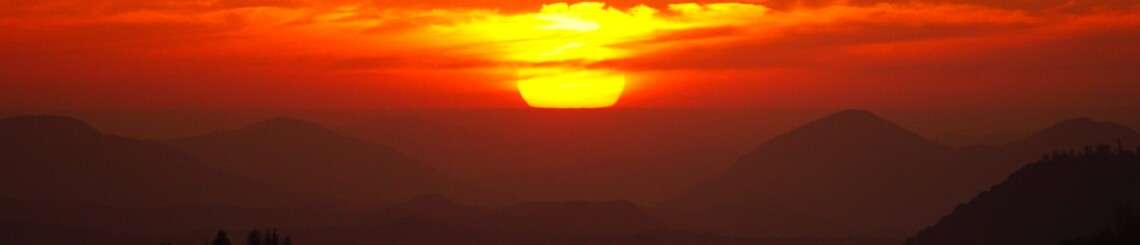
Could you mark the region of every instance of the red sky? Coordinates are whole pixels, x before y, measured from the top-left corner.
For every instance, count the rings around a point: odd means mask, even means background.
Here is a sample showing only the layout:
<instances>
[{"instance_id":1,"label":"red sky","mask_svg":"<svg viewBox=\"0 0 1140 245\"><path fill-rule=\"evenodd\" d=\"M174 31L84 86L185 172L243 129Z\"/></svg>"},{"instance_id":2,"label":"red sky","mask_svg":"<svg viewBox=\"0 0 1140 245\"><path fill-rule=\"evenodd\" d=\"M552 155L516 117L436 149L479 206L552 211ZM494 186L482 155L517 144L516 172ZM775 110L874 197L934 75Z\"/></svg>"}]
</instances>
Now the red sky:
<instances>
[{"instance_id":1,"label":"red sky","mask_svg":"<svg viewBox=\"0 0 1140 245\"><path fill-rule=\"evenodd\" d=\"M260 108L408 108L431 107L525 107L513 88L515 70L524 67L567 64L620 71L631 79L619 107L732 107L797 108L842 107L887 108L1095 108L1140 106L1140 2L1129 0L1082 1L1070 0L1030 0L798 1L784 0L686 5L657 0L565 5L564 10L540 0L505 1L223 0L0 0L0 109L25 110L90 109L94 110ZM527 31L539 21L550 21L548 13L567 13L597 21L587 36L569 36ZM550 54L570 41L579 44L564 53Z\"/></svg>"}]
</instances>

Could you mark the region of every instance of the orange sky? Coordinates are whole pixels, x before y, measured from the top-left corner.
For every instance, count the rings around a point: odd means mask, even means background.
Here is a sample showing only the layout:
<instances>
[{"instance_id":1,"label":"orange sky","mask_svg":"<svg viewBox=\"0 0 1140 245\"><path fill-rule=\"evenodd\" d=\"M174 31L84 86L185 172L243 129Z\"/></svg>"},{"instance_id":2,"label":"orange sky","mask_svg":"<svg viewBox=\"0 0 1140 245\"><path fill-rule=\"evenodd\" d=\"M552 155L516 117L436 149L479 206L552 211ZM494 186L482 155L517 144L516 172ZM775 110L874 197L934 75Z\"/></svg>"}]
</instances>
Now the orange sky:
<instances>
[{"instance_id":1,"label":"orange sky","mask_svg":"<svg viewBox=\"0 0 1140 245\"><path fill-rule=\"evenodd\" d=\"M630 79L619 107L868 107L872 108L1067 107L1140 107L1140 103L1140 3L1130 0L1084 1L1054 0L988 1L977 0L851 1L763 1L728 3L686 3L662 1L558 4L544 1L276 0L0 0L0 109L31 110L98 109L525 107L513 86L521 69L567 67L618 71Z\"/></svg>"}]
</instances>

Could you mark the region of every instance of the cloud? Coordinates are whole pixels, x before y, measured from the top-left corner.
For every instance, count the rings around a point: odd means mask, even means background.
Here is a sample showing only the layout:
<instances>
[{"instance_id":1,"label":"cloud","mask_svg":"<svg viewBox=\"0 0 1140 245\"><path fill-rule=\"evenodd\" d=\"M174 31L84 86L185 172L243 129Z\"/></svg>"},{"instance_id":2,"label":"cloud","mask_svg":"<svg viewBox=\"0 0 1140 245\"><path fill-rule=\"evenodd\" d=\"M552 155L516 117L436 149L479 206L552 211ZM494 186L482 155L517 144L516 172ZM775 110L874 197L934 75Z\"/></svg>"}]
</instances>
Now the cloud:
<instances>
[{"instance_id":1,"label":"cloud","mask_svg":"<svg viewBox=\"0 0 1140 245\"><path fill-rule=\"evenodd\" d=\"M1030 31L1050 22L1047 18L1026 15L1022 13L1005 11L961 5L937 6L888 5L858 6L839 5L824 8L810 9L774 13L730 31L711 29L697 29L695 33L677 32L692 39L695 34L724 38L731 37L731 41L706 44L685 45L655 53L613 61L608 64L633 69L682 69L741 68L775 66L800 66L825 65L852 49L867 45L887 45L935 40L974 38ZM663 35L643 43L672 41L676 35Z\"/></svg>"},{"instance_id":2,"label":"cloud","mask_svg":"<svg viewBox=\"0 0 1140 245\"><path fill-rule=\"evenodd\" d=\"M574 4L563 3L544 5L542 9L533 13L504 14L487 12L460 16L464 20L434 25L415 33L435 45L462 48L456 51L464 52L469 55L487 57L514 64L578 61L589 63L633 56L650 48L632 47L624 44L643 41L660 35L699 29L729 27L746 23L765 14L766 8L758 5L726 3L720 4L674 4L663 10L645 6L639 6L623 9L607 6L602 3L585 2ZM429 37L453 37L444 39L433 39ZM641 46L654 46L653 42Z\"/></svg>"},{"instance_id":3,"label":"cloud","mask_svg":"<svg viewBox=\"0 0 1140 245\"><path fill-rule=\"evenodd\" d=\"M25 91L9 99L34 104L56 94L82 94L80 90L115 87L119 94L184 92L181 103L192 103L194 93L233 94L254 91L284 98L312 91L335 94L355 103L368 103L348 90L367 80L386 87L374 93L415 94L436 98L448 93L506 93L515 68L536 66L578 66L619 70L652 81L657 74L685 74L659 80L689 80L668 85L696 89L707 80L720 80L743 93L775 84L800 84L832 97L873 98L874 88L899 89L901 94L960 96L982 88L1009 94L1020 88L1040 95L1057 91L1077 93L1092 101L1094 91L1139 92L1125 87L1139 58L1140 11L1135 1L1107 1L853 0L841 1L777 0L730 3L671 4L664 1L558 4L541 5L542 1L503 1L205 0L60 0L26 1L0 0L0 57L0 81L27 81L0 85L6 91ZM1033 84L1050 84L1065 89L1043 90ZM416 99L401 97L397 100L413 103ZM709 104L721 100L708 94ZM230 103L242 100L235 94Z\"/></svg>"}]
</instances>

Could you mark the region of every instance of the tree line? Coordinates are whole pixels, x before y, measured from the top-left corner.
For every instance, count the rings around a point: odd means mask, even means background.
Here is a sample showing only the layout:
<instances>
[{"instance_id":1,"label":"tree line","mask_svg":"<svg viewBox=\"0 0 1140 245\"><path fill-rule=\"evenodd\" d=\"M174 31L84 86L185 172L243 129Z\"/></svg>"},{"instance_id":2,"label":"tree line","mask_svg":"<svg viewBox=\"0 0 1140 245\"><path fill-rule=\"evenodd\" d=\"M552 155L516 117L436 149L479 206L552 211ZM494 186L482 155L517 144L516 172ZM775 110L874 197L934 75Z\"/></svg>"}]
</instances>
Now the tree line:
<instances>
[{"instance_id":1,"label":"tree line","mask_svg":"<svg viewBox=\"0 0 1140 245\"><path fill-rule=\"evenodd\" d=\"M275 229L268 229L264 231L255 229L250 231L244 244L247 245L293 245L292 238L288 236L283 236ZM219 230L213 239L205 242L206 245L236 245L230 238L228 233L224 230ZM160 245L174 245L170 242L164 242Z\"/></svg>"}]
</instances>

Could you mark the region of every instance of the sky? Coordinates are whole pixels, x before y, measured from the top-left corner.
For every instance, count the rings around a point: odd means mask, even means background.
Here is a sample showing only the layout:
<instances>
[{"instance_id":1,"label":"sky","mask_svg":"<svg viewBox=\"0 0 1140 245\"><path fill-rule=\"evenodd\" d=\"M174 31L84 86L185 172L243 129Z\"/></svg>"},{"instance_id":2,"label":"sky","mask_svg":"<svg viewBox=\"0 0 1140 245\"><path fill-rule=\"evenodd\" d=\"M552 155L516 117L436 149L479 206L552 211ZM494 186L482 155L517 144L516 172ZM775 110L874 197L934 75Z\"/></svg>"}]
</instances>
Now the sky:
<instances>
[{"instance_id":1,"label":"sky","mask_svg":"<svg viewBox=\"0 0 1140 245\"><path fill-rule=\"evenodd\" d=\"M520 80L585 79L610 82L603 90L621 95L615 106L627 108L982 108L1030 109L1051 108L1136 108L1140 101L1140 2L1128 0L1081 1L1075 0L910 0L691 2L649 1L583 2L513 1L307 0L0 0L0 109L29 111L82 110L402 108L524 108L536 102L519 95ZM541 97L543 87L531 91Z\"/></svg>"}]
</instances>

